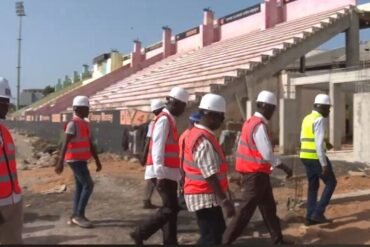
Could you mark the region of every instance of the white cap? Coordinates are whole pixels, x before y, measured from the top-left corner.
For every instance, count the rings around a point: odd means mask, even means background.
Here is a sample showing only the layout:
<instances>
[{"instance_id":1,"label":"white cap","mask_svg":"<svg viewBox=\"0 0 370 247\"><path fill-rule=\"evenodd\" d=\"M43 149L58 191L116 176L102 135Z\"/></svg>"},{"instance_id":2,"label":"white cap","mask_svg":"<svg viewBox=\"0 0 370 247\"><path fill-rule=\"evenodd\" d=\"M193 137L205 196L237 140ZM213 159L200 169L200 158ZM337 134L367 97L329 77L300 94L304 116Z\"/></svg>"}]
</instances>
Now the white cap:
<instances>
[{"instance_id":1,"label":"white cap","mask_svg":"<svg viewBox=\"0 0 370 247\"><path fill-rule=\"evenodd\" d=\"M156 100L152 100L151 103L151 111L153 112L157 110L165 107L165 105L163 101L159 99L154 99Z\"/></svg>"},{"instance_id":2,"label":"white cap","mask_svg":"<svg viewBox=\"0 0 370 247\"><path fill-rule=\"evenodd\" d=\"M84 106L89 107L89 100L87 96L76 96L73 100L73 106Z\"/></svg>"},{"instance_id":3,"label":"white cap","mask_svg":"<svg viewBox=\"0 0 370 247\"><path fill-rule=\"evenodd\" d=\"M259 102L265 103L277 106L277 101L276 97L273 93L269 91L264 90L259 93L256 101Z\"/></svg>"},{"instance_id":4,"label":"white cap","mask_svg":"<svg viewBox=\"0 0 370 247\"><path fill-rule=\"evenodd\" d=\"M8 82L8 80L2 77L0 77L0 96L1 98L5 98L10 99L11 97L11 92Z\"/></svg>"},{"instance_id":5,"label":"white cap","mask_svg":"<svg viewBox=\"0 0 370 247\"><path fill-rule=\"evenodd\" d=\"M331 105L330 98L327 94L318 94L315 98L314 104L329 105Z\"/></svg>"},{"instance_id":6,"label":"white cap","mask_svg":"<svg viewBox=\"0 0 370 247\"><path fill-rule=\"evenodd\" d=\"M187 91L180 87L176 87L172 88L168 96L169 96L185 103L189 103L188 102L189 95Z\"/></svg>"},{"instance_id":7,"label":"white cap","mask_svg":"<svg viewBox=\"0 0 370 247\"><path fill-rule=\"evenodd\" d=\"M226 109L226 104L225 100L222 96L209 93L211 94L207 94L202 97L199 107L199 109L202 109L217 112L225 113Z\"/></svg>"}]
</instances>

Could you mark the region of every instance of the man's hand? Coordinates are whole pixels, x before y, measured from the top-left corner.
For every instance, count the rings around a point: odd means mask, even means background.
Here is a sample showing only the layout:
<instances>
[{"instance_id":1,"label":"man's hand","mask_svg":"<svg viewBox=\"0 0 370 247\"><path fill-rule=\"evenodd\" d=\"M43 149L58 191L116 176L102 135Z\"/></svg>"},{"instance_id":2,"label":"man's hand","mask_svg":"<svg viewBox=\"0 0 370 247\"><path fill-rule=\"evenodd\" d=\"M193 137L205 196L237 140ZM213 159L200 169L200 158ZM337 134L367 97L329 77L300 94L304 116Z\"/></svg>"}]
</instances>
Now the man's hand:
<instances>
[{"instance_id":1,"label":"man's hand","mask_svg":"<svg viewBox=\"0 0 370 247\"><path fill-rule=\"evenodd\" d=\"M330 170L328 166L322 166L322 176L328 176L330 174Z\"/></svg>"},{"instance_id":2,"label":"man's hand","mask_svg":"<svg viewBox=\"0 0 370 247\"><path fill-rule=\"evenodd\" d=\"M292 178L293 173L291 168L290 168L286 165L282 163L283 164L281 164L276 167L282 170L286 173L286 177L288 180L291 176Z\"/></svg>"},{"instance_id":3,"label":"man's hand","mask_svg":"<svg viewBox=\"0 0 370 247\"><path fill-rule=\"evenodd\" d=\"M333 149L333 146L330 142L326 141L326 146L327 150L329 150Z\"/></svg>"},{"instance_id":4,"label":"man's hand","mask_svg":"<svg viewBox=\"0 0 370 247\"><path fill-rule=\"evenodd\" d=\"M235 214L235 208L233 202L226 198L226 199L223 200L221 204L222 208L224 208L226 215L227 218L233 217Z\"/></svg>"},{"instance_id":5,"label":"man's hand","mask_svg":"<svg viewBox=\"0 0 370 247\"><path fill-rule=\"evenodd\" d=\"M98 172L102 170L102 165L99 160L97 161L96 162L96 172Z\"/></svg>"},{"instance_id":6,"label":"man's hand","mask_svg":"<svg viewBox=\"0 0 370 247\"><path fill-rule=\"evenodd\" d=\"M54 170L56 174L60 175L63 171L64 167L63 161L59 161Z\"/></svg>"}]
</instances>

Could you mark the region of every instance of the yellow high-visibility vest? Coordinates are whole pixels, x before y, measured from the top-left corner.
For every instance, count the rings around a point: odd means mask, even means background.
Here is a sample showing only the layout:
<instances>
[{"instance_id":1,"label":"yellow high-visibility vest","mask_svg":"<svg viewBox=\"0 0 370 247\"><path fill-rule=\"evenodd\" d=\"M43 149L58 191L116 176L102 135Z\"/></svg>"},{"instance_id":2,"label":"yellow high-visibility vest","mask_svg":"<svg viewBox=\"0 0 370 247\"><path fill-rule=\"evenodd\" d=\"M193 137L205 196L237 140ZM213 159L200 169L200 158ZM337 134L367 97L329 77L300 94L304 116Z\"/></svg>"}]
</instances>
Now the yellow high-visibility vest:
<instances>
[{"instance_id":1,"label":"yellow high-visibility vest","mask_svg":"<svg viewBox=\"0 0 370 247\"><path fill-rule=\"evenodd\" d=\"M301 132L301 141L300 158L307 159L318 159L315 142L314 127L314 123L318 118L322 117L322 115L316 111L312 111L312 113L311 113L305 117L302 123Z\"/></svg>"}]
</instances>

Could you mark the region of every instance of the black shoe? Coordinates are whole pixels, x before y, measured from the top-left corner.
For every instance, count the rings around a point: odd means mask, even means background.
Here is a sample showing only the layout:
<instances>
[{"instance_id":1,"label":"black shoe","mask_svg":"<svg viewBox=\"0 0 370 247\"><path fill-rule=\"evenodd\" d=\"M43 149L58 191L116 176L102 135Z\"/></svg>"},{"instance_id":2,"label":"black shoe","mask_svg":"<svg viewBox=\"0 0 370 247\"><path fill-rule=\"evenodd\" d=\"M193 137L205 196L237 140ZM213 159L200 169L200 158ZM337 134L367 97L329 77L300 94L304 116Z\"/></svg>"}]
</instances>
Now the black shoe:
<instances>
[{"instance_id":1,"label":"black shoe","mask_svg":"<svg viewBox=\"0 0 370 247\"><path fill-rule=\"evenodd\" d=\"M305 226L309 226L317 224L317 223L313 221L310 219L306 218L304 224Z\"/></svg>"},{"instance_id":2,"label":"black shoe","mask_svg":"<svg viewBox=\"0 0 370 247\"><path fill-rule=\"evenodd\" d=\"M132 240L134 241L135 245L137 245L142 246L143 244L143 240L134 232L132 232L129 234Z\"/></svg>"},{"instance_id":3,"label":"black shoe","mask_svg":"<svg viewBox=\"0 0 370 247\"><path fill-rule=\"evenodd\" d=\"M276 242L275 241L275 245L294 245L294 242L284 240L280 240Z\"/></svg>"},{"instance_id":4,"label":"black shoe","mask_svg":"<svg viewBox=\"0 0 370 247\"><path fill-rule=\"evenodd\" d=\"M328 219L324 216L319 216L321 217L312 217L310 220L315 224L321 224L332 223L332 221Z\"/></svg>"},{"instance_id":5,"label":"black shoe","mask_svg":"<svg viewBox=\"0 0 370 247\"><path fill-rule=\"evenodd\" d=\"M149 201L144 201L143 205L143 209L156 209L157 207L158 206L154 205Z\"/></svg>"}]
</instances>

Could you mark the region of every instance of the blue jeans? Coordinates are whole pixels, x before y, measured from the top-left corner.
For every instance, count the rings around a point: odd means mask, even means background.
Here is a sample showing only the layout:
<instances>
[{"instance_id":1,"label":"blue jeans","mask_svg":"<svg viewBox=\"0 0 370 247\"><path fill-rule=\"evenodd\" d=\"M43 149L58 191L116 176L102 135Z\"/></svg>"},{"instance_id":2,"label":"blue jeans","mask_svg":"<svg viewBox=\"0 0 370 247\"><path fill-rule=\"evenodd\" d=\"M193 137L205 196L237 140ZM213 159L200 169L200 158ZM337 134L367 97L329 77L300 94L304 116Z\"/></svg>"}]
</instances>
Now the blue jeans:
<instances>
[{"instance_id":1,"label":"blue jeans","mask_svg":"<svg viewBox=\"0 0 370 247\"><path fill-rule=\"evenodd\" d=\"M85 217L85 209L88 203L90 197L93 191L94 184L90 175L87 165L87 161L76 161L68 163L72 170L75 178L76 188L74 197L73 210L73 216Z\"/></svg>"},{"instance_id":2,"label":"blue jeans","mask_svg":"<svg viewBox=\"0 0 370 247\"><path fill-rule=\"evenodd\" d=\"M322 174L322 169L319 160L305 159L301 159L305 167L308 181L307 209L306 219L310 219L324 216L324 212L331 199L333 193L335 189L337 182L335 175L333 171L331 162L327 159L330 172L328 175L324 176ZM317 199L318 195L318 191L320 183L320 178L325 185L325 187L322 193L319 203Z\"/></svg>"}]
</instances>

